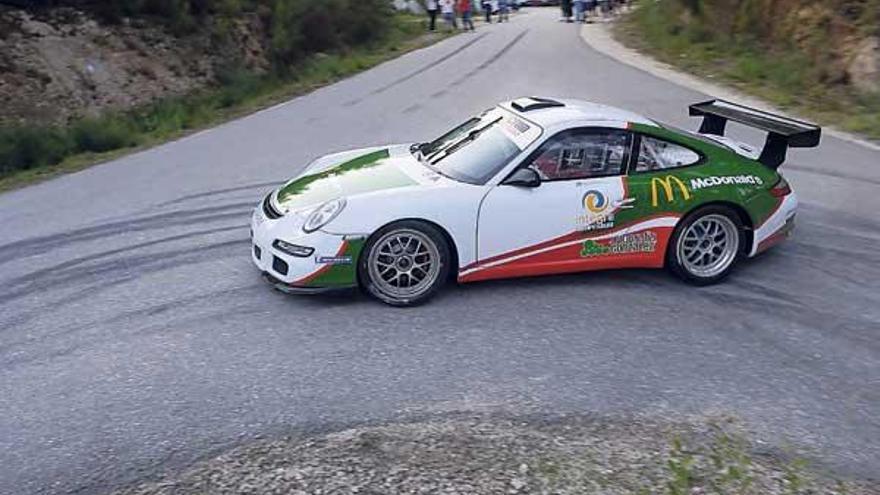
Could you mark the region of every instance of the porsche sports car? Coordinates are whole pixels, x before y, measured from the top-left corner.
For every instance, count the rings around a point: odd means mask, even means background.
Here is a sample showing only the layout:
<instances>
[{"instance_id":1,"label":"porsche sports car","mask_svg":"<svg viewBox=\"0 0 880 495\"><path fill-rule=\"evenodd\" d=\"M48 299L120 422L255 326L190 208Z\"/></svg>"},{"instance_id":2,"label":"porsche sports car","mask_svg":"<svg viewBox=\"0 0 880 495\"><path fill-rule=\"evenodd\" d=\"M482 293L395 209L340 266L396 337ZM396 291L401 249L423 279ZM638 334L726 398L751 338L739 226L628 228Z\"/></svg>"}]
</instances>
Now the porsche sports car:
<instances>
[{"instance_id":1,"label":"porsche sports car","mask_svg":"<svg viewBox=\"0 0 880 495\"><path fill-rule=\"evenodd\" d=\"M798 199L778 171L789 147L814 147L820 142L820 127L717 99L689 106L690 114L703 118L699 133L680 130L627 111L583 101L529 97L503 103L469 119L433 141L368 148L328 155L314 161L299 175L265 197L252 214L252 260L276 288L289 293L311 293L358 286L385 303L402 306L424 302L450 280L462 282L618 268L667 268L687 282L703 286L725 278L741 258L752 257L785 239L793 230ZM724 136L728 120L768 132L762 150Z\"/></svg>"}]
</instances>

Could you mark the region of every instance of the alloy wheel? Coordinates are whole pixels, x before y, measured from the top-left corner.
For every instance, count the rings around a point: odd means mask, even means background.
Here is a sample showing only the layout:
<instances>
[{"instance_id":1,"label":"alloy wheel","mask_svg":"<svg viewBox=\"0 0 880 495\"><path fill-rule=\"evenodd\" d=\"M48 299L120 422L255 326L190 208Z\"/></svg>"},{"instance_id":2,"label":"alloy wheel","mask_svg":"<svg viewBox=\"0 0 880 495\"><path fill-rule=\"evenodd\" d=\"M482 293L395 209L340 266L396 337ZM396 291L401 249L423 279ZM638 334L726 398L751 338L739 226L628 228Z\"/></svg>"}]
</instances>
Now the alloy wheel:
<instances>
[{"instance_id":1,"label":"alloy wheel","mask_svg":"<svg viewBox=\"0 0 880 495\"><path fill-rule=\"evenodd\" d=\"M423 233L412 229L399 229L387 233L377 240L369 254L368 265L369 275L378 290L390 297L397 299L409 299L417 297L430 290L440 273L440 256L438 248L432 239Z\"/></svg>"},{"instance_id":2,"label":"alloy wheel","mask_svg":"<svg viewBox=\"0 0 880 495\"><path fill-rule=\"evenodd\" d=\"M736 259L739 249L739 234L737 225L727 216L719 214L710 214L697 219L691 223L680 237L677 248L677 257L683 268L694 276L702 278L711 278L725 271Z\"/></svg>"}]
</instances>

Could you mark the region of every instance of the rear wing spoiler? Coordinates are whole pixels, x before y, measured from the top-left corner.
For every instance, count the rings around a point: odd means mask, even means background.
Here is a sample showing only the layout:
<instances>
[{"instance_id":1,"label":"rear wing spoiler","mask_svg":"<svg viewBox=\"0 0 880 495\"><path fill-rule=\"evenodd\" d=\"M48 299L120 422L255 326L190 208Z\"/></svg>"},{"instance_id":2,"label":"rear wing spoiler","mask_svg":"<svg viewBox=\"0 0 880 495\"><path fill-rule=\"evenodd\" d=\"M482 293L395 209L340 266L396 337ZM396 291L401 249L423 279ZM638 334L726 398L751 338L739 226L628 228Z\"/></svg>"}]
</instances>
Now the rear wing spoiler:
<instances>
[{"instance_id":1,"label":"rear wing spoiler","mask_svg":"<svg viewBox=\"0 0 880 495\"><path fill-rule=\"evenodd\" d=\"M727 121L732 121L764 131L768 133L765 144L758 161L775 170L784 162L788 147L815 147L820 143L821 128L813 124L796 120L723 100L716 99L690 105L688 115L704 117L698 133L724 136Z\"/></svg>"}]
</instances>

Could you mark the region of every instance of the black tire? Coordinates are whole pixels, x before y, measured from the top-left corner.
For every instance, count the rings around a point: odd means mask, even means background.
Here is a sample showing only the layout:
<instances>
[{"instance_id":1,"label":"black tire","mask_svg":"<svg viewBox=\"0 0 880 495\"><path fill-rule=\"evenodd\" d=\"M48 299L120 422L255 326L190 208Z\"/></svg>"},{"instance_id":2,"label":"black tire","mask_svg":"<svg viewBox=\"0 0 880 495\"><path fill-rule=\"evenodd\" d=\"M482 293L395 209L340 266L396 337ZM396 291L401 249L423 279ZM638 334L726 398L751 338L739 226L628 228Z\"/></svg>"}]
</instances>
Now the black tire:
<instances>
[{"instance_id":1,"label":"black tire","mask_svg":"<svg viewBox=\"0 0 880 495\"><path fill-rule=\"evenodd\" d=\"M710 285L720 282L730 274L741 257L746 239L741 218L734 209L721 205L710 205L698 209L691 213L676 226L667 248L666 265L671 272L684 281L693 285L702 286ZM724 249L714 244L722 233L729 237L727 241L736 245L725 244ZM717 225L720 230L715 236L709 234L712 225ZM705 236L701 238L699 234L703 226L710 226L703 230ZM711 264L713 256L718 256L717 263ZM700 263L705 263L706 267L700 267Z\"/></svg>"},{"instance_id":2,"label":"black tire","mask_svg":"<svg viewBox=\"0 0 880 495\"><path fill-rule=\"evenodd\" d=\"M425 222L413 220L404 220L384 226L369 237L360 257L358 265L358 276L362 287L366 293L387 304L398 307L415 306L426 302L438 292L449 279L451 256L450 247L444 235L434 226ZM410 243L398 253L393 252L395 239L410 238L423 244L425 250L423 254L418 246L411 247ZM434 264L427 265L427 270L419 266L430 258ZM402 286L395 288L393 281L385 280L397 274L396 283ZM416 283L419 273L425 273L425 278ZM414 283L413 287L405 287L405 283ZM420 250L409 254L408 249ZM389 263L383 267L382 263ZM407 259L409 264L404 263Z\"/></svg>"}]
</instances>

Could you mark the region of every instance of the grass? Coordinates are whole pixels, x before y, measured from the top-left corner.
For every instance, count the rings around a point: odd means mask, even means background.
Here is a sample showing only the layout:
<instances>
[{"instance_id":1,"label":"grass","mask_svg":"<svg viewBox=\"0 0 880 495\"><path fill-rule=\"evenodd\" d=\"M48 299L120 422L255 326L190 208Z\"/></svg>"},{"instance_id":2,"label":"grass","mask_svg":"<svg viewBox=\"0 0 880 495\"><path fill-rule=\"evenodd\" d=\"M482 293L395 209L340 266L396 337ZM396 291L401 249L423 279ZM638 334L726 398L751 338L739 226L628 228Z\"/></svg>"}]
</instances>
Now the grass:
<instances>
[{"instance_id":1,"label":"grass","mask_svg":"<svg viewBox=\"0 0 880 495\"><path fill-rule=\"evenodd\" d=\"M81 120L64 127L21 126L0 128L0 192L79 170L160 144L250 113L313 90L374 66L412 50L426 46L448 35L442 33L426 34L421 18L399 13L390 34L379 42L344 52L313 55L288 70L285 75L259 75L242 70L222 74L216 86L183 96L166 98L145 106Z\"/></svg>"},{"instance_id":2,"label":"grass","mask_svg":"<svg viewBox=\"0 0 880 495\"><path fill-rule=\"evenodd\" d=\"M748 441L739 434L728 432L716 425L715 435L707 445L689 445L678 436L672 438L666 463L664 476L666 480L664 494L669 495L690 495L694 493L709 493L721 495L759 495L767 492L767 486L759 486L758 477L767 477L766 466L762 467L752 457ZM805 495L811 493L825 493L809 473L807 461L796 458L789 461L777 460L779 474L769 476L778 478L782 493L786 495ZM845 494L848 490L847 483L837 480L834 493Z\"/></svg>"},{"instance_id":3,"label":"grass","mask_svg":"<svg viewBox=\"0 0 880 495\"><path fill-rule=\"evenodd\" d=\"M859 93L849 85L823 83L819 67L800 52L777 43L771 50L756 41L745 38L733 41L719 36L712 27L695 22L682 22L682 12L672 0L652 0L642 2L615 27L615 36L625 44L690 73L729 84L744 92L760 97L779 107L787 109L823 124L860 134L871 139L880 139L880 94Z\"/></svg>"},{"instance_id":4,"label":"grass","mask_svg":"<svg viewBox=\"0 0 880 495\"><path fill-rule=\"evenodd\" d=\"M541 457L528 461L534 481L542 493L630 493L638 495L687 495L700 494L731 495L791 495L864 493L857 483L837 479L813 466L795 454L782 452L778 454L757 454L742 429L729 419L711 421L703 427L689 431L674 429L655 437L642 437L638 444L626 444L626 449L610 448L564 456Z\"/></svg>"}]
</instances>

